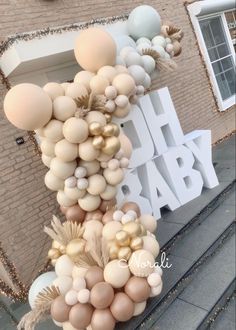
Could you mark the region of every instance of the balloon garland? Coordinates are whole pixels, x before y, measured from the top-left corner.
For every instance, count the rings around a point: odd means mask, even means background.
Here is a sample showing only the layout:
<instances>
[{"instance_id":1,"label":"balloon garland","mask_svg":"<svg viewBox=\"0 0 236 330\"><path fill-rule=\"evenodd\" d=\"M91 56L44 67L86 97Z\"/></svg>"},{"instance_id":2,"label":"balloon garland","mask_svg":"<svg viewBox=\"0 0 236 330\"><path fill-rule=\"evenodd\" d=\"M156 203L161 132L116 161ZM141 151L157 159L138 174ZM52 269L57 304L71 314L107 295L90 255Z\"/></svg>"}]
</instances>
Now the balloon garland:
<instances>
[{"instance_id":1,"label":"balloon garland","mask_svg":"<svg viewBox=\"0 0 236 330\"><path fill-rule=\"evenodd\" d=\"M67 221L62 224L55 216L51 224L52 228L45 228L45 232L52 238L52 245L48 253L48 257L55 268L55 272L49 272L37 277L29 292L29 300L32 311L21 320L18 328L32 329L42 317L49 312L56 325L65 329L114 329L116 322L124 322L143 312L148 298L159 295L162 289L162 269L154 262L160 249L154 234L157 224L153 216L141 214L139 207L136 203L127 202L118 208L116 201L117 187L122 181L132 153L132 145L119 126L113 122L113 117L124 118L132 109L132 105L150 88L153 75L161 70L172 70L177 68L173 58L181 53L180 42L183 36L182 30L169 25L161 25L161 18L154 8L147 6L141 6L134 9L128 18L127 25L130 37L114 38L103 29L95 27L84 30L79 34L75 44L75 57L82 70L75 77L72 83L48 83L42 88L35 85L26 83L14 86L7 94L4 101L4 111L9 121L18 128L35 131L41 140L42 161L49 169L44 178L45 184L49 189L57 192L57 200Z\"/></svg>"}]
</instances>

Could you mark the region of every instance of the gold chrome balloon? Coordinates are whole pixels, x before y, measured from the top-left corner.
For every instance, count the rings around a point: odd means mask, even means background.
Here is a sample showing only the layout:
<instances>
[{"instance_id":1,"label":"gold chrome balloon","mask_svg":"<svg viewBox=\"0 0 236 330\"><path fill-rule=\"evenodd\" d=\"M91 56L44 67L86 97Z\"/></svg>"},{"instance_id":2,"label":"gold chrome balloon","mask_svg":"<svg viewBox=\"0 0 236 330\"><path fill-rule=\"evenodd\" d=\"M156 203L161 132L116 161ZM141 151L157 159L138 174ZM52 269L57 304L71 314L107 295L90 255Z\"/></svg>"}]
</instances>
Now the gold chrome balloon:
<instances>
[{"instance_id":1,"label":"gold chrome balloon","mask_svg":"<svg viewBox=\"0 0 236 330\"><path fill-rule=\"evenodd\" d=\"M60 257L61 255L60 251L59 250L55 248L51 248L48 252L48 258L52 259L56 259Z\"/></svg>"},{"instance_id":2,"label":"gold chrome balloon","mask_svg":"<svg viewBox=\"0 0 236 330\"><path fill-rule=\"evenodd\" d=\"M130 257L132 252L130 248L131 247L121 247L119 250L118 255L118 259L126 259L124 260L128 261Z\"/></svg>"},{"instance_id":3,"label":"gold chrome balloon","mask_svg":"<svg viewBox=\"0 0 236 330\"><path fill-rule=\"evenodd\" d=\"M102 135L106 137L109 137L114 135L114 128L112 124L108 124L103 127L103 131Z\"/></svg>"},{"instance_id":4,"label":"gold chrome balloon","mask_svg":"<svg viewBox=\"0 0 236 330\"><path fill-rule=\"evenodd\" d=\"M110 247L109 252L109 256L111 260L116 259L117 259L119 250L119 248L114 242Z\"/></svg>"},{"instance_id":5,"label":"gold chrome balloon","mask_svg":"<svg viewBox=\"0 0 236 330\"><path fill-rule=\"evenodd\" d=\"M119 151L120 147L120 141L117 137L113 136L112 136L105 139L105 145L102 149L102 153L103 152L108 155L113 155L117 153Z\"/></svg>"},{"instance_id":6,"label":"gold chrome balloon","mask_svg":"<svg viewBox=\"0 0 236 330\"><path fill-rule=\"evenodd\" d=\"M92 143L94 148L96 149L100 149L104 147L105 145L105 141L103 137L99 135L100 136L95 136L93 139Z\"/></svg>"},{"instance_id":7,"label":"gold chrome balloon","mask_svg":"<svg viewBox=\"0 0 236 330\"><path fill-rule=\"evenodd\" d=\"M106 113L104 115L106 119L107 123L110 123L112 119L112 116L110 114Z\"/></svg>"},{"instance_id":8,"label":"gold chrome balloon","mask_svg":"<svg viewBox=\"0 0 236 330\"><path fill-rule=\"evenodd\" d=\"M103 128L101 124L97 122L91 122L93 123L89 124L89 131L90 135L94 136L101 135L103 131Z\"/></svg>"},{"instance_id":9,"label":"gold chrome balloon","mask_svg":"<svg viewBox=\"0 0 236 330\"><path fill-rule=\"evenodd\" d=\"M128 233L122 230L118 232L117 232L115 237L117 242L120 246L128 246L130 244L130 240L129 235Z\"/></svg>"},{"instance_id":10,"label":"gold chrome balloon","mask_svg":"<svg viewBox=\"0 0 236 330\"><path fill-rule=\"evenodd\" d=\"M140 235L141 234L141 230L140 225L132 221L129 222L123 225L123 230L127 232L132 238Z\"/></svg>"},{"instance_id":11,"label":"gold chrome balloon","mask_svg":"<svg viewBox=\"0 0 236 330\"><path fill-rule=\"evenodd\" d=\"M85 251L85 240L78 238L76 239L74 239L69 242L66 247L66 253L69 257L74 258L78 256L80 254Z\"/></svg>"},{"instance_id":12,"label":"gold chrome balloon","mask_svg":"<svg viewBox=\"0 0 236 330\"><path fill-rule=\"evenodd\" d=\"M143 241L141 237L135 237L131 239L130 246L133 251L134 250L142 249L143 245Z\"/></svg>"}]
</instances>

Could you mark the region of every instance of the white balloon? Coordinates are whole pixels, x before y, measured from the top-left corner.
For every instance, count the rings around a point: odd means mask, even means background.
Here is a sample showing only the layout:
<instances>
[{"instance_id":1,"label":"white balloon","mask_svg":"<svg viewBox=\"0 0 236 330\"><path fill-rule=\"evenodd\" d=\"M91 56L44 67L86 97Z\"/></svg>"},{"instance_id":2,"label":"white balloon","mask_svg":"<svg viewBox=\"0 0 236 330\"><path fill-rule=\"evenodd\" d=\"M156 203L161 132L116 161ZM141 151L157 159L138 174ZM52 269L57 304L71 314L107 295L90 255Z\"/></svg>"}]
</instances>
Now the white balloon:
<instances>
[{"instance_id":1,"label":"white balloon","mask_svg":"<svg viewBox=\"0 0 236 330\"><path fill-rule=\"evenodd\" d=\"M53 283L59 290L61 294L62 295L64 296L70 289L71 291L73 281L71 276L60 276L56 278Z\"/></svg>"},{"instance_id":2,"label":"white balloon","mask_svg":"<svg viewBox=\"0 0 236 330\"><path fill-rule=\"evenodd\" d=\"M128 46L124 47L120 52L120 56L123 60L128 54L128 53L132 52L136 52L136 49L132 47Z\"/></svg>"},{"instance_id":3,"label":"white balloon","mask_svg":"<svg viewBox=\"0 0 236 330\"><path fill-rule=\"evenodd\" d=\"M143 80L142 84L145 88L149 88L151 85L151 80L150 76L146 73L144 81Z\"/></svg>"},{"instance_id":4,"label":"white balloon","mask_svg":"<svg viewBox=\"0 0 236 330\"><path fill-rule=\"evenodd\" d=\"M143 63L141 55L136 52L131 52L127 54L124 59L127 67L128 67L132 65L138 65L142 66L143 64Z\"/></svg>"},{"instance_id":5,"label":"white balloon","mask_svg":"<svg viewBox=\"0 0 236 330\"><path fill-rule=\"evenodd\" d=\"M57 259L55 266L55 271L58 277L59 276L70 276L72 275L72 271L74 266L74 264L71 260L67 255L63 255Z\"/></svg>"},{"instance_id":6,"label":"white balloon","mask_svg":"<svg viewBox=\"0 0 236 330\"><path fill-rule=\"evenodd\" d=\"M143 51L147 49L150 49L152 46L150 44L146 43L140 43L137 47L137 49L136 47L138 53L141 55L143 55Z\"/></svg>"},{"instance_id":7,"label":"white balloon","mask_svg":"<svg viewBox=\"0 0 236 330\"><path fill-rule=\"evenodd\" d=\"M156 64L154 59L152 59L154 58L148 55L143 55L142 57L144 66L144 70L149 74L151 74L155 69Z\"/></svg>"},{"instance_id":8,"label":"white balloon","mask_svg":"<svg viewBox=\"0 0 236 330\"><path fill-rule=\"evenodd\" d=\"M41 275L35 279L31 286L29 290L28 298L30 306L33 310L35 300L38 294L45 288L52 285L53 282L56 278L56 273L53 271L49 272L47 272Z\"/></svg>"},{"instance_id":9,"label":"white balloon","mask_svg":"<svg viewBox=\"0 0 236 330\"><path fill-rule=\"evenodd\" d=\"M142 38L139 38L136 42L137 47L139 44L146 43L151 46L151 42L150 39L149 39L145 37L140 37Z\"/></svg>"},{"instance_id":10,"label":"white balloon","mask_svg":"<svg viewBox=\"0 0 236 330\"><path fill-rule=\"evenodd\" d=\"M159 34L160 34L161 26L161 20L160 16L156 10L152 7L147 5L142 5L137 7L130 13L127 24L129 34L135 39L141 38L142 37L146 37L150 39Z\"/></svg>"},{"instance_id":11,"label":"white balloon","mask_svg":"<svg viewBox=\"0 0 236 330\"><path fill-rule=\"evenodd\" d=\"M153 45L158 45L163 47L164 49L166 46L166 40L163 36L157 35L159 36L155 36L152 40Z\"/></svg>"},{"instance_id":12,"label":"white balloon","mask_svg":"<svg viewBox=\"0 0 236 330\"><path fill-rule=\"evenodd\" d=\"M113 38L116 44L117 48L117 54L121 53L120 52L123 48L128 46L131 47L135 48L136 46L135 41L130 37L126 35L116 35L118 36L113 36Z\"/></svg>"},{"instance_id":13,"label":"white balloon","mask_svg":"<svg viewBox=\"0 0 236 330\"><path fill-rule=\"evenodd\" d=\"M138 65L132 65L128 67L128 70L130 74L133 78L135 81L136 85L141 85L145 78L146 74L146 73L142 66Z\"/></svg>"},{"instance_id":14,"label":"white balloon","mask_svg":"<svg viewBox=\"0 0 236 330\"><path fill-rule=\"evenodd\" d=\"M152 49L159 53L162 58L166 57L165 56L165 52L166 53L164 48L161 46L157 44L153 46L152 45Z\"/></svg>"}]
</instances>

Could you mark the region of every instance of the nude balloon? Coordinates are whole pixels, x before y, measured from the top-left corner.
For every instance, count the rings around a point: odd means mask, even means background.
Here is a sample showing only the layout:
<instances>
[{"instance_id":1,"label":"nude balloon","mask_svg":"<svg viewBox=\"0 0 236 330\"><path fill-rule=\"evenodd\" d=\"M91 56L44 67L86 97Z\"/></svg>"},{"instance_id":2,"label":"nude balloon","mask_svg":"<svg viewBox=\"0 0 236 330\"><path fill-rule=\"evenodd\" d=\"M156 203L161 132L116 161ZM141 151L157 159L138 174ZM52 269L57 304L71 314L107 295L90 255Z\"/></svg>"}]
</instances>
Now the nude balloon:
<instances>
[{"instance_id":1,"label":"nude balloon","mask_svg":"<svg viewBox=\"0 0 236 330\"><path fill-rule=\"evenodd\" d=\"M133 316L134 310L134 304L130 298L124 293L122 292L120 292L116 294L112 303L110 307L111 312L114 318L118 321L123 321L121 322L127 321Z\"/></svg>"},{"instance_id":2,"label":"nude balloon","mask_svg":"<svg viewBox=\"0 0 236 330\"><path fill-rule=\"evenodd\" d=\"M44 126L51 119L52 113L52 102L50 98L46 92L40 87L36 85L27 83L23 83L15 86L9 90L4 100L4 111L8 120L15 126L20 129L27 130L35 130Z\"/></svg>"},{"instance_id":3,"label":"nude balloon","mask_svg":"<svg viewBox=\"0 0 236 330\"><path fill-rule=\"evenodd\" d=\"M116 45L113 39L108 32L100 28L91 28L81 31L79 35L76 40L75 47L75 51L74 49L76 59L79 64L83 69L88 71L95 72L99 70L102 66L109 65L114 66L116 57Z\"/></svg>"},{"instance_id":4,"label":"nude balloon","mask_svg":"<svg viewBox=\"0 0 236 330\"><path fill-rule=\"evenodd\" d=\"M78 303L72 307L69 314L69 320L72 325L73 326L77 329L83 329L87 327L90 323L92 317L93 311L93 307L89 304L84 304Z\"/></svg>"},{"instance_id":5,"label":"nude balloon","mask_svg":"<svg viewBox=\"0 0 236 330\"><path fill-rule=\"evenodd\" d=\"M73 205L75 206L68 207L65 214L68 221L79 222L83 222L83 221L85 217L86 212L85 211L81 209L79 205Z\"/></svg>"},{"instance_id":6,"label":"nude balloon","mask_svg":"<svg viewBox=\"0 0 236 330\"><path fill-rule=\"evenodd\" d=\"M92 317L91 322L91 326L93 330L105 330L103 329L109 330L113 330L115 327L115 320L111 313L109 309L108 308L106 309L101 309L103 310L97 309L95 310Z\"/></svg>"},{"instance_id":7,"label":"nude balloon","mask_svg":"<svg viewBox=\"0 0 236 330\"><path fill-rule=\"evenodd\" d=\"M64 297L60 296L59 296L52 302L51 309L51 315L54 320L58 322L63 322L68 321L69 318L69 314L71 307L65 303L65 301Z\"/></svg>"}]
</instances>

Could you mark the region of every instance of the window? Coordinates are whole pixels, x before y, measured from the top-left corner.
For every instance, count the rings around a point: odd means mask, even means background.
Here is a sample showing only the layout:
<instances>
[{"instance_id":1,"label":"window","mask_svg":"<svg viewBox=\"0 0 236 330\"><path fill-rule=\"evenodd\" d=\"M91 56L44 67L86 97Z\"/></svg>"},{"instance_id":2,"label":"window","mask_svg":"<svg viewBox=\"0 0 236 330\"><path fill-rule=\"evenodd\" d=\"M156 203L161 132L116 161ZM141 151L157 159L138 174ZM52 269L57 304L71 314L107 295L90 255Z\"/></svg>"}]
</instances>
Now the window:
<instances>
[{"instance_id":1,"label":"window","mask_svg":"<svg viewBox=\"0 0 236 330\"><path fill-rule=\"evenodd\" d=\"M221 16L217 16L199 20L202 33L210 60L223 102L224 101L235 95L235 67L233 58L228 42L224 28Z\"/></svg>"},{"instance_id":2,"label":"window","mask_svg":"<svg viewBox=\"0 0 236 330\"><path fill-rule=\"evenodd\" d=\"M216 1L212 0L205 0L203 1L197 1L189 5L188 8L193 25L199 44L209 75L213 89L220 111L225 111L233 105L235 104L235 66L236 28L236 13L234 9L234 1L230 0L220 0Z\"/></svg>"}]
</instances>

